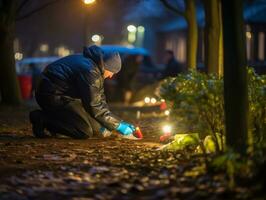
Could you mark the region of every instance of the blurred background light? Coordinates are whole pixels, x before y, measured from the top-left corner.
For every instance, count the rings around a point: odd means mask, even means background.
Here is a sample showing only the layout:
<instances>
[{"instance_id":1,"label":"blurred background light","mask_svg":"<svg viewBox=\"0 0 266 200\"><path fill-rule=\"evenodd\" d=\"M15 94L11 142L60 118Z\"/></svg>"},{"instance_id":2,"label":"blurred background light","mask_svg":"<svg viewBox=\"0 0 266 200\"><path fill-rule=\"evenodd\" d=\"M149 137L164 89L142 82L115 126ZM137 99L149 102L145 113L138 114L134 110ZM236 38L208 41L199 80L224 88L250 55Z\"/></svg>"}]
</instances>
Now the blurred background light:
<instances>
[{"instance_id":1,"label":"blurred background light","mask_svg":"<svg viewBox=\"0 0 266 200\"><path fill-rule=\"evenodd\" d=\"M163 128L162 128L164 133L171 133L172 129L173 128L169 125L164 125Z\"/></svg>"},{"instance_id":2,"label":"blurred background light","mask_svg":"<svg viewBox=\"0 0 266 200\"><path fill-rule=\"evenodd\" d=\"M151 99L149 97L145 97L144 102L146 103L150 103Z\"/></svg>"},{"instance_id":3,"label":"blurred background light","mask_svg":"<svg viewBox=\"0 0 266 200\"><path fill-rule=\"evenodd\" d=\"M132 32L133 33L137 31L137 30L136 26L132 25L128 25L127 28L128 32Z\"/></svg>"}]
</instances>

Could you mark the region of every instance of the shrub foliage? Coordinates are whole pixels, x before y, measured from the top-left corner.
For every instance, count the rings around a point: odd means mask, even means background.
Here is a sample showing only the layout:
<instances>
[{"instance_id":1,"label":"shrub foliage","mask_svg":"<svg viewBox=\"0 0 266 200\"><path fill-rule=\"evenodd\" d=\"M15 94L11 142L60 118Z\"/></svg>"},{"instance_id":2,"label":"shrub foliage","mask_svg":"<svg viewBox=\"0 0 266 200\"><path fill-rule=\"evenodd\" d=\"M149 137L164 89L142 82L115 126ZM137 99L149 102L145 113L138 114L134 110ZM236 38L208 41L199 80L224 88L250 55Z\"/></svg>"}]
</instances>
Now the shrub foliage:
<instances>
[{"instance_id":1,"label":"shrub foliage","mask_svg":"<svg viewBox=\"0 0 266 200\"><path fill-rule=\"evenodd\" d=\"M195 71L191 71L186 74L179 74L178 76L165 79L160 85L159 92L160 97L164 98L171 110L172 118L177 123L185 125L187 127L187 131L200 133L201 139L207 135L211 135L214 140L217 151L224 151L224 146L223 142L225 136L224 113L223 82L223 78L220 78L213 75L209 75ZM248 68L248 85L250 114L249 135L249 141L255 143L258 145L262 145L266 143L265 139L266 125L266 75L260 76L255 73L253 69Z\"/></svg>"}]
</instances>

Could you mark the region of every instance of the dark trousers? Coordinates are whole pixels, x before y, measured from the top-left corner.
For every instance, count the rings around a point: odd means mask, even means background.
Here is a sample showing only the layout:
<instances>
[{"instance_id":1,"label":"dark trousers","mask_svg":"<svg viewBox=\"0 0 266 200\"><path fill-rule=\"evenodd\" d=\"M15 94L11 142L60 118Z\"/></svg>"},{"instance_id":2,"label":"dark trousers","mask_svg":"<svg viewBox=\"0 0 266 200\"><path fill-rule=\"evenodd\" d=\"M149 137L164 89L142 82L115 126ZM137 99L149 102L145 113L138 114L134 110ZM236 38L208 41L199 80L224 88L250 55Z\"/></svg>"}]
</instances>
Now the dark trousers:
<instances>
[{"instance_id":1,"label":"dark trousers","mask_svg":"<svg viewBox=\"0 0 266 200\"><path fill-rule=\"evenodd\" d=\"M48 95L37 94L36 95L36 99L42 110L43 119L45 127L49 132L54 133L60 134L74 138L78 139L82 139L86 138L91 137L99 132L101 126L84 108L80 99L75 99L68 97L64 96Z\"/></svg>"}]
</instances>

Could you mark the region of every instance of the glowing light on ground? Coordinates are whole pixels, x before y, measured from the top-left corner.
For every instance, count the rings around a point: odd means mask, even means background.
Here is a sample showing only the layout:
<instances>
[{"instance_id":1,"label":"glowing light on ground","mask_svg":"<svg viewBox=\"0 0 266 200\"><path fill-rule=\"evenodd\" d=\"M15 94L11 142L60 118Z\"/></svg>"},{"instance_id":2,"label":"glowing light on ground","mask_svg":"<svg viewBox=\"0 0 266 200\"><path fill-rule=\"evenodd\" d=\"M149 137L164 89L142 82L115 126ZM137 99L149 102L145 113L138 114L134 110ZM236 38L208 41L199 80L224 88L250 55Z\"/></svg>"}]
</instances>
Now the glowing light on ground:
<instances>
[{"instance_id":1,"label":"glowing light on ground","mask_svg":"<svg viewBox=\"0 0 266 200\"><path fill-rule=\"evenodd\" d=\"M167 117L168 116L170 115L170 111L169 110L165 110L164 113Z\"/></svg>"},{"instance_id":2,"label":"glowing light on ground","mask_svg":"<svg viewBox=\"0 0 266 200\"><path fill-rule=\"evenodd\" d=\"M169 125L164 125L162 129L164 133L171 133L172 129L173 128Z\"/></svg>"}]
</instances>

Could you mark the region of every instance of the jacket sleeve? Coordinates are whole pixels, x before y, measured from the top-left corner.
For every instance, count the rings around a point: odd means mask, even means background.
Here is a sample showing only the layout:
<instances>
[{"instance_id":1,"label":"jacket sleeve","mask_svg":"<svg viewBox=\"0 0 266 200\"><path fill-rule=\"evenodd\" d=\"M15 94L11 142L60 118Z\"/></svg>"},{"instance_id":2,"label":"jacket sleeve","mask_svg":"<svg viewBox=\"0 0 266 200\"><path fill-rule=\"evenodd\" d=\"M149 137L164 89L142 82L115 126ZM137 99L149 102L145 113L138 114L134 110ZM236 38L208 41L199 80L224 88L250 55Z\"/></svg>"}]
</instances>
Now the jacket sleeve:
<instances>
[{"instance_id":1,"label":"jacket sleeve","mask_svg":"<svg viewBox=\"0 0 266 200\"><path fill-rule=\"evenodd\" d=\"M77 77L77 81L79 90L81 96L82 102L87 112L91 114L97 121L105 127L110 130L113 130L117 128L121 120L110 111L106 102L106 99L104 93L103 85L100 75L101 77L100 73L96 70L92 70L89 72L83 72Z\"/></svg>"}]
</instances>

